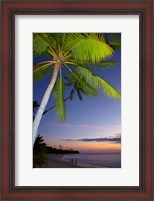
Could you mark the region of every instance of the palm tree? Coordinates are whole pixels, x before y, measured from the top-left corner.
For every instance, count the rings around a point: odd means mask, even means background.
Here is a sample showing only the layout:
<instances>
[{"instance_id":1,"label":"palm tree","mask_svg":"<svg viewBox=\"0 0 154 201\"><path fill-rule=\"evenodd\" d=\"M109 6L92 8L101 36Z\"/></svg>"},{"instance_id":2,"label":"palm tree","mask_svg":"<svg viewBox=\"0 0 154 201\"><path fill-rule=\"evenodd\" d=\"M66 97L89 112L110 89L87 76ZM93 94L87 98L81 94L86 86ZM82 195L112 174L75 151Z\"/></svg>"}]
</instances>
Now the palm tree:
<instances>
[{"instance_id":1,"label":"palm tree","mask_svg":"<svg viewBox=\"0 0 154 201\"><path fill-rule=\"evenodd\" d=\"M95 95L95 96L99 94L98 93L97 89L91 87L91 89L93 92L94 93L90 94L85 91L84 90L80 85L80 82L72 76L71 75L70 73L69 76L64 76L64 79L67 80L67 83L63 84L66 86L71 87L70 93L69 96L67 96L64 100L65 102L69 100L71 100L72 101L74 97L75 91L77 94L77 96L81 102L83 100L83 96L81 95L88 95L86 96L90 95L92 95L90 96ZM94 67L91 63L91 67L94 69L104 69L113 67L116 63L115 61L104 61L103 66L101 66L97 64L94 65ZM34 119L36 111L37 111L40 105L39 104L37 101L33 101L33 119ZM56 105L54 105L44 111L43 114L44 115L50 111L55 108ZM84 65L85 67L85 64Z\"/></svg>"},{"instance_id":2,"label":"palm tree","mask_svg":"<svg viewBox=\"0 0 154 201\"><path fill-rule=\"evenodd\" d=\"M49 99L51 93L53 90L53 95L55 99L55 110L60 120L65 121L66 117L65 110L65 105L64 96L65 88L62 74L62 70L65 66L71 76L80 84L82 90L86 92L89 95L97 95L93 89L101 90L107 95L113 98L120 99L120 92L114 87L100 76L96 75L90 70L90 66L97 64L96 66L100 66L107 62L103 59L110 57L114 52L115 45L113 42L115 41L112 36L109 39L105 34L95 33L69 33L65 34L61 33L57 34L53 33L48 34L44 33L35 33L33 39L33 47L34 55L41 55L45 54L50 55L50 60L43 61L34 66L34 80L36 80L43 76L47 73L49 69L53 69L51 80L47 88L43 97L39 108L35 116L33 124L33 146L37 135L38 128L44 111Z\"/></svg>"},{"instance_id":3,"label":"palm tree","mask_svg":"<svg viewBox=\"0 0 154 201\"><path fill-rule=\"evenodd\" d=\"M46 155L47 150L47 146L42 136L38 135L36 138L33 149L33 167L35 168L37 166L41 167L42 165L43 164L47 162L47 153Z\"/></svg>"}]
</instances>

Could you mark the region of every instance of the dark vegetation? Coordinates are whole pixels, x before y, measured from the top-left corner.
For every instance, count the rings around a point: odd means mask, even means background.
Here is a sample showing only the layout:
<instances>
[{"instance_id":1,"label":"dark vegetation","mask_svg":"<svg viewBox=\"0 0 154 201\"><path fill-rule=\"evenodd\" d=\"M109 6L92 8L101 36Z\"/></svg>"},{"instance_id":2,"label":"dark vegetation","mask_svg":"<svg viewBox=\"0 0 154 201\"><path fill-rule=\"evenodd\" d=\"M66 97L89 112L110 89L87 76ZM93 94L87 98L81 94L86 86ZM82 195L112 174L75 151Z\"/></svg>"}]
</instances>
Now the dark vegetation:
<instances>
[{"instance_id":1,"label":"dark vegetation","mask_svg":"<svg viewBox=\"0 0 154 201\"><path fill-rule=\"evenodd\" d=\"M42 165L43 164L47 162L47 157L46 152L47 146L42 136L38 135L35 141L33 148L33 167L35 168L36 166L41 167Z\"/></svg>"},{"instance_id":2,"label":"dark vegetation","mask_svg":"<svg viewBox=\"0 0 154 201\"><path fill-rule=\"evenodd\" d=\"M59 148L55 148L54 146L54 148L50 146L47 146L47 145L44 141L43 137L39 135L38 135L35 141L33 149L33 165L34 169L36 167L40 167L43 165L41 164L47 163L47 154L79 154L79 151L75 151L72 149L63 149L63 146L59 145Z\"/></svg>"},{"instance_id":3,"label":"dark vegetation","mask_svg":"<svg viewBox=\"0 0 154 201\"><path fill-rule=\"evenodd\" d=\"M47 147L47 152L45 153L50 154L79 154L79 151L75 151L71 149L67 150L65 149L58 149L51 147Z\"/></svg>"}]
</instances>

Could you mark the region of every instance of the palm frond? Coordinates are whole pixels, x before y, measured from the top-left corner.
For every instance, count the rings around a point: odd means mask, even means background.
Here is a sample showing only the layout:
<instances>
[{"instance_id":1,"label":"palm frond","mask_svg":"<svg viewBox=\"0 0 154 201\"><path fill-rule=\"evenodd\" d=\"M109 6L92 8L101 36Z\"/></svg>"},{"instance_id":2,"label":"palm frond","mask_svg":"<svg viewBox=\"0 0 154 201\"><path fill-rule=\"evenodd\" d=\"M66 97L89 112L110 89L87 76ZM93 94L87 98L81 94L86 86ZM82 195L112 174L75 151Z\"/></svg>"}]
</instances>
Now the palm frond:
<instances>
[{"instance_id":1,"label":"palm frond","mask_svg":"<svg viewBox=\"0 0 154 201\"><path fill-rule=\"evenodd\" d=\"M100 39L99 35L94 33L90 34L85 34L77 33L73 34L67 34L65 41L66 43L65 48L69 50L70 49L72 53L73 58L77 61L86 62L98 63L99 62L104 58L106 58L112 55L114 51L111 46L106 43L105 41L101 40Z\"/></svg>"},{"instance_id":2,"label":"palm frond","mask_svg":"<svg viewBox=\"0 0 154 201\"><path fill-rule=\"evenodd\" d=\"M49 34L43 33L34 33L33 36L33 49L34 55L43 55L47 54L48 47L49 48L51 49L56 46L56 42L50 35L50 39L48 35Z\"/></svg>"},{"instance_id":3,"label":"palm frond","mask_svg":"<svg viewBox=\"0 0 154 201\"><path fill-rule=\"evenodd\" d=\"M82 91L85 95L90 96L97 96L99 95L97 90L91 86L90 85L84 78L78 76L78 74L72 70L67 66L66 67L68 68L69 72L67 77L70 82L75 88L75 89L80 88L78 89L82 89Z\"/></svg>"},{"instance_id":4,"label":"palm frond","mask_svg":"<svg viewBox=\"0 0 154 201\"><path fill-rule=\"evenodd\" d=\"M55 41L60 44L62 45L65 33L49 33L47 34L48 36L51 40L54 39L54 41Z\"/></svg>"},{"instance_id":5,"label":"palm frond","mask_svg":"<svg viewBox=\"0 0 154 201\"><path fill-rule=\"evenodd\" d=\"M65 121L66 119L65 103L64 98L65 87L63 81L62 77L58 78L58 79L54 88L53 94L55 101L55 106L54 108L58 117L61 121Z\"/></svg>"},{"instance_id":6,"label":"palm frond","mask_svg":"<svg viewBox=\"0 0 154 201\"><path fill-rule=\"evenodd\" d=\"M89 83L92 87L99 89L104 92L104 94L108 96L116 99L120 99L120 92L108 82L102 78L94 74L89 70L85 68L81 67L77 67L77 76Z\"/></svg>"},{"instance_id":7,"label":"palm frond","mask_svg":"<svg viewBox=\"0 0 154 201\"><path fill-rule=\"evenodd\" d=\"M78 97L82 102L83 99L79 88L76 89L78 96Z\"/></svg>"},{"instance_id":8,"label":"palm frond","mask_svg":"<svg viewBox=\"0 0 154 201\"><path fill-rule=\"evenodd\" d=\"M40 79L42 78L50 72L51 73L52 64L49 62L50 63L46 62L48 63L43 63L34 67L33 74L33 81L35 82Z\"/></svg>"},{"instance_id":9,"label":"palm frond","mask_svg":"<svg viewBox=\"0 0 154 201\"><path fill-rule=\"evenodd\" d=\"M119 49L121 49L121 34L119 33L110 33L112 34L107 34L106 39L107 37L107 42L112 46L114 50Z\"/></svg>"},{"instance_id":10,"label":"palm frond","mask_svg":"<svg viewBox=\"0 0 154 201\"><path fill-rule=\"evenodd\" d=\"M33 36L33 49L34 55L42 55L46 54L47 50L47 49L49 46L48 42L45 41L48 40L47 37L47 35L46 34L34 33ZM44 39L45 37L46 39Z\"/></svg>"},{"instance_id":11,"label":"palm frond","mask_svg":"<svg viewBox=\"0 0 154 201\"><path fill-rule=\"evenodd\" d=\"M69 99L72 100L73 100L75 90L73 88L70 93Z\"/></svg>"},{"instance_id":12,"label":"palm frond","mask_svg":"<svg viewBox=\"0 0 154 201\"><path fill-rule=\"evenodd\" d=\"M82 62L84 63L79 62L78 61L76 65L79 66L81 65L82 67L90 69L98 70L102 70L110 68L112 68L116 65L116 61L100 61L100 62L95 64L91 63L86 63ZM74 62L75 65L75 61L71 61Z\"/></svg>"}]
</instances>

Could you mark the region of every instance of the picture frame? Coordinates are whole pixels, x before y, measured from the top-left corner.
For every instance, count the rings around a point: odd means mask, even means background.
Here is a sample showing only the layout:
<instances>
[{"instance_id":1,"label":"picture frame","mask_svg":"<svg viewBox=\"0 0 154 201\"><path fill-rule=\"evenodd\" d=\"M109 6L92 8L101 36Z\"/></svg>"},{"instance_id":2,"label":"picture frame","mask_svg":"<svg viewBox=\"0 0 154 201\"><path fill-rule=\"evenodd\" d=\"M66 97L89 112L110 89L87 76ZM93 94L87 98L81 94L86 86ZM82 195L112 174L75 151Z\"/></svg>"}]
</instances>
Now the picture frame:
<instances>
[{"instance_id":1,"label":"picture frame","mask_svg":"<svg viewBox=\"0 0 154 201\"><path fill-rule=\"evenodd\" d=\"M52 200L122 200L151 201L154 199L153 188L153 170L154 172L153 165L153 127L152 123L153 107L152 103L153 97L152 84L153 86L153 63L152 59L153 47L153 2L150 0L145 1L141 0L123 1L94 1L88 0L83 2L70 0L58 1L51 0L45 1L38 0L34 1L3 0L1 3L2 19L1 28L2 26L1 41L2 44L1 59L2 66L1 71L2 84L1 91L1 104L2 114L1 125L2 129L1 142L1 200ZM17 139L15 137L15 114L15 34L15 15L69 15L118 15L139 15L139 62L140 69L139 106L140 111L139 120L139 149L140 153L139 160L139 186L66 186L15 186L15 143Z\"/></svg>"}]
</instances>

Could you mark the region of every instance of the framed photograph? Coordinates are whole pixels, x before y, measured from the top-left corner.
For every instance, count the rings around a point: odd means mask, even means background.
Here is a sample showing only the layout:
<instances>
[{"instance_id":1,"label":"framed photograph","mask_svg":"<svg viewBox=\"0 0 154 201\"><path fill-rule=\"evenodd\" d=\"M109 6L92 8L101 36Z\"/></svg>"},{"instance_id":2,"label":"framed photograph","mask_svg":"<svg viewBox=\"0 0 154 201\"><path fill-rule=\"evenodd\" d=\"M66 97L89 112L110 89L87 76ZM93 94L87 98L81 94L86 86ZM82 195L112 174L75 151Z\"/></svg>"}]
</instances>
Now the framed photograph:
<instances>
[{"instance_id":1,"label":"framed photograph","mask_svg":"<svg viewBox=\"0 0 154 201\"><path fill-rule=\"evenodd\" d=\"M152 104L153 66L152 56L153 52L153 1L147 1L84 1L38 1L30 1L2 0L1 5L2 30L1 39L2 46L1 73L2 77L1 98L2 117L1 122L2 131L1 142L1 200L106 200L119 200L150 201L154 200L153 191L153 129L152 120L153 108Z\"/></svg>"}]
</instances>

